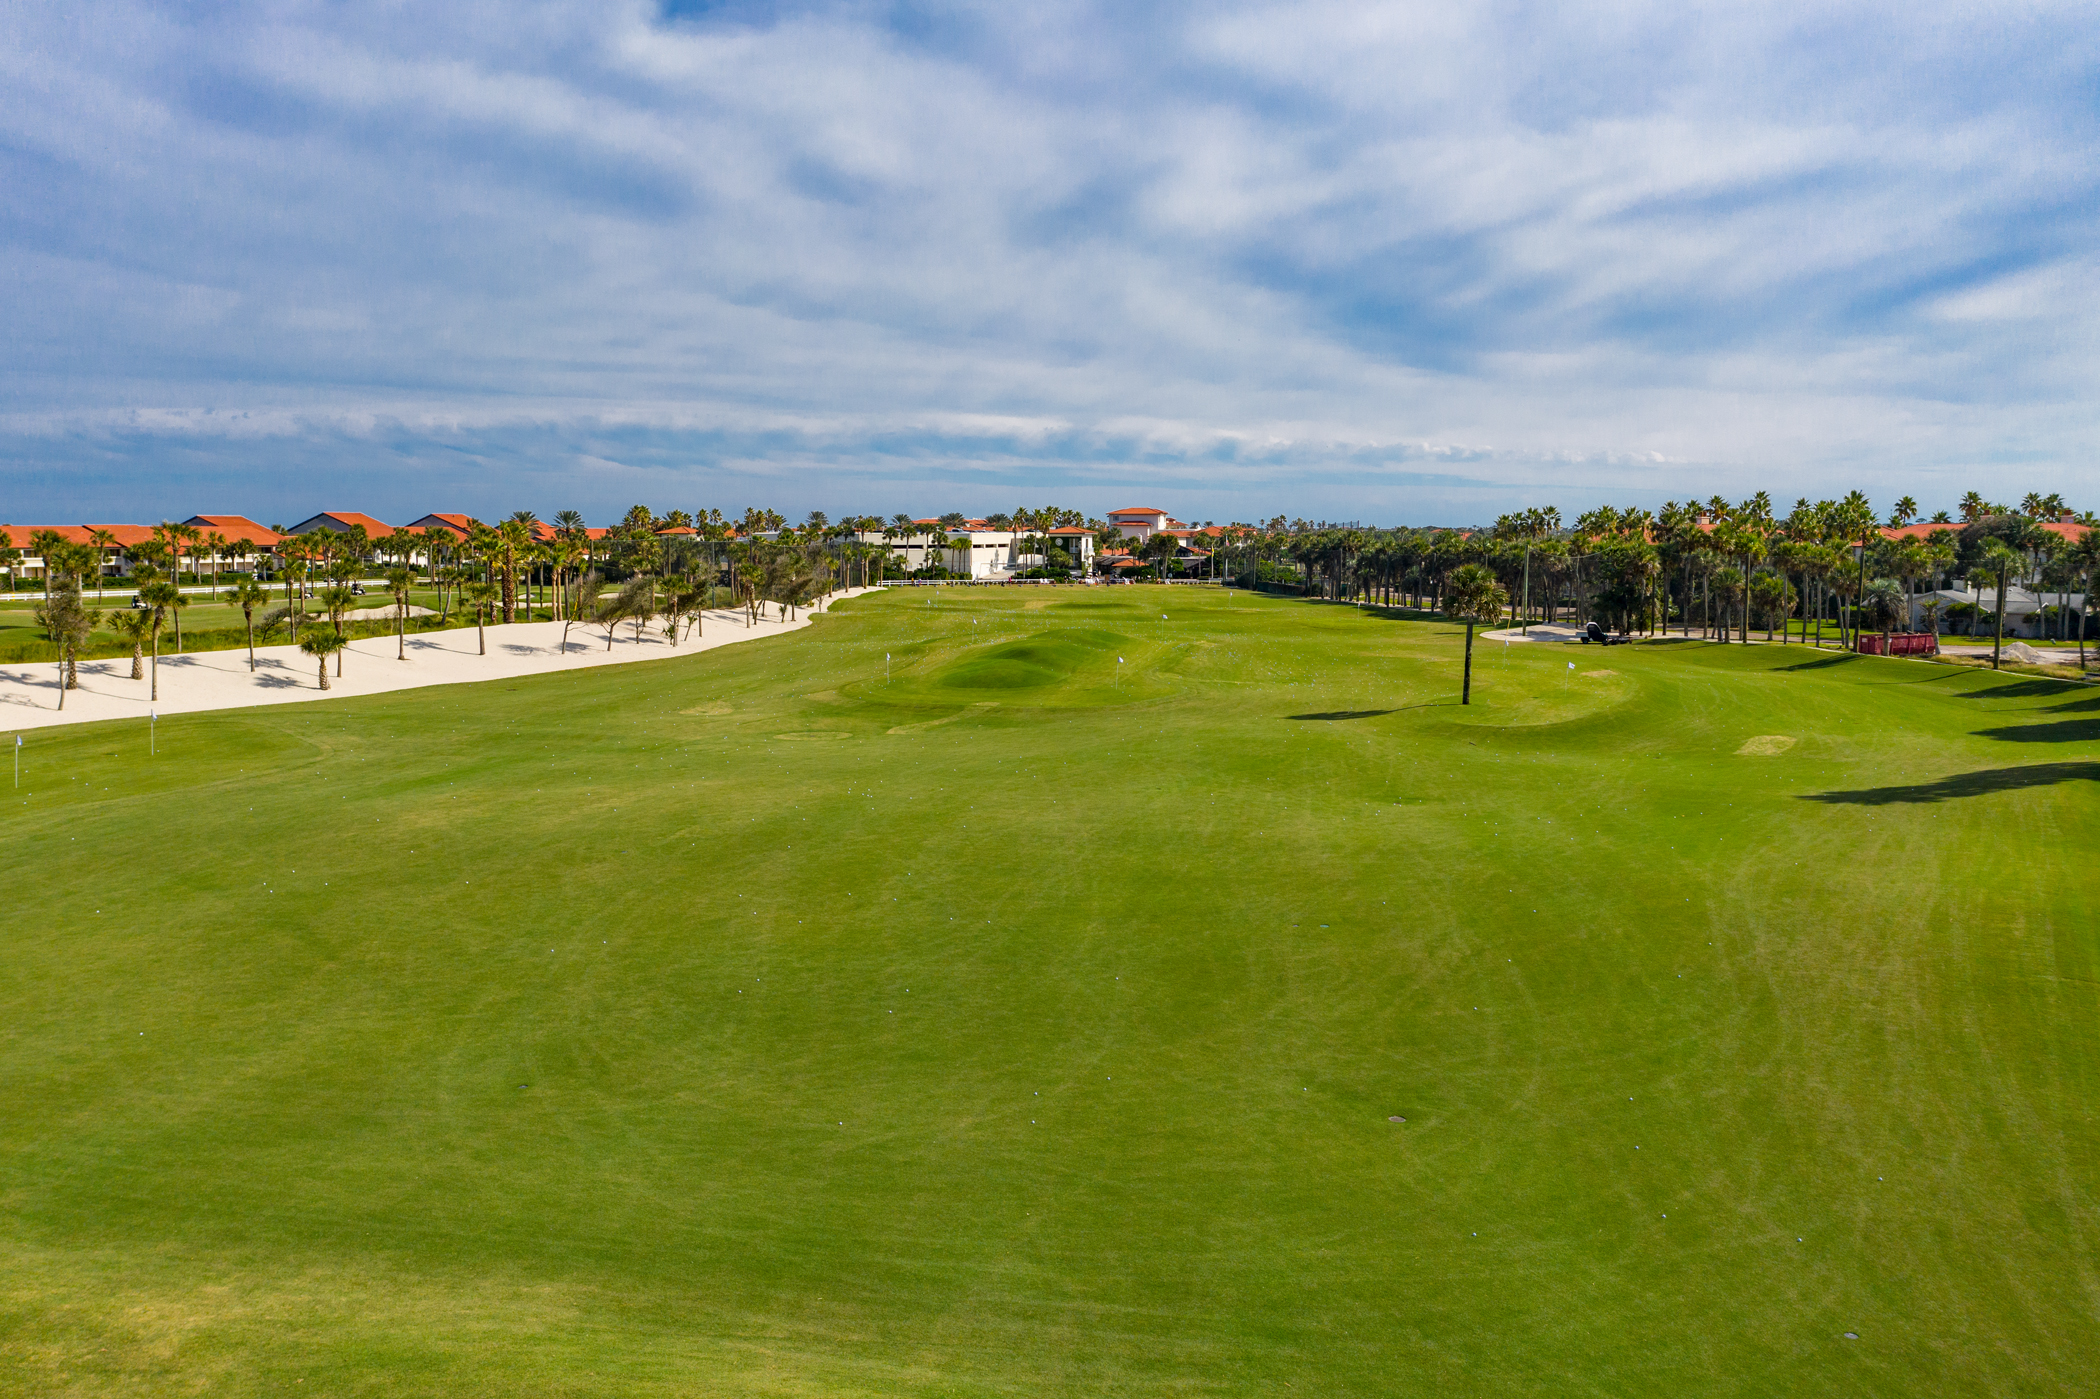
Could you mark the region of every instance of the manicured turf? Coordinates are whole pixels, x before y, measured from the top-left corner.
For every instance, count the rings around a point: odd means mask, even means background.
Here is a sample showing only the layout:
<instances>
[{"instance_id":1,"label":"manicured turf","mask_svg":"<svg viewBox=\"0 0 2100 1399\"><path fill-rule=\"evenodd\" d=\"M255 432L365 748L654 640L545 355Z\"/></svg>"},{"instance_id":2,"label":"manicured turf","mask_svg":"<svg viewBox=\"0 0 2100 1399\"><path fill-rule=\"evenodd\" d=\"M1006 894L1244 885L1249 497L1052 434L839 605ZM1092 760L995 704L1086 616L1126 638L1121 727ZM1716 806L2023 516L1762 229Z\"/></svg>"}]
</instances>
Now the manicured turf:
<instances>
[{"instance_id":1,"label":"manicured turf","mask_svg":"<svg viewBox=\"0 0 2100 1399\"><path fill-rule=\"evenodd\" d=\"M1482 645L1474 708L1456 708L1457 632L1302 602L1132 588L863 597L802 633L678 661L167 721L152 762L136 725L35 733L7 844L12 915L0 975L0 1391L54 1394L2034 1394L2084 1391L2100 1368L2095 867L2100 691L1909 663L1692 642L1610 649Z\"/></svg>"}]
</instances>

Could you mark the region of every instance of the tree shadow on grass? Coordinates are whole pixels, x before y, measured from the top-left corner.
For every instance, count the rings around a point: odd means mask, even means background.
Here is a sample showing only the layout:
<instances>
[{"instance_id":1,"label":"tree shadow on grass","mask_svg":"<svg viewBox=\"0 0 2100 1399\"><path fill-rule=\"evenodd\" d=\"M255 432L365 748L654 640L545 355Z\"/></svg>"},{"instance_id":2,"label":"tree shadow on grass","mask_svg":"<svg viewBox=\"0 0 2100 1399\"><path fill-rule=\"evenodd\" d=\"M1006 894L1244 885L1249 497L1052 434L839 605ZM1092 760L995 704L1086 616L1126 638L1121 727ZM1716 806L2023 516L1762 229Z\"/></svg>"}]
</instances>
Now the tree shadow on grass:
<instances>
[{"instance_id":1,"label":"tree shadow on grass","mask_svg":"<svg viewBox=\"0 0 2100 1399\"><path fill-rule=\"evenodd\" d=\"M2049 679L2024 679L1960 692L1960 697L1994 699L2007 699L2052 697L2084 688L2072 682Z\"/></svg>"},{"instance_id":2,"label":"tree shadow on grass","mask_svg":"<svg viewBox=\"0 0 2100 1399\"><path fill-rule=\"evenodd\" d=\"M1352 720L1377 717L1429 707L1454 706L1458 702L1449 698L1420 704L1388 709L1316 712L1286 716L1289 720L1305 722L1309 721L1326 722Z\"/></svg>"},{"instance_id":3,"label":"tree shadow on grass","mask_svg":"<svg viewBox=\"0 0 2100 1399\"><path fill-rule=\"evenodd\" d=\"M1978 731L1978 736L2016 743L2058 743L2100 741L2100 719L2075 719L2046 723L2000 727Z\"/></svg>"},{"instance_id":4,"label":"tree shadow on grass","mask_svg":"<svg viewBox=\"0 0 2100 1399\"><path fill-rule=\"evenodd\" d=\"M1858 661L1860 657L1850 652L1773 668L1777 672L1795 672L1821 669L1850 664Z\"/></svg>"},{"instance_id":5,"label":"tree shadow on grass","mask_svg":"<svg viewBox=\"0 0 2100 1399\"><path fill-rule=\"evenodd\" d=\"M2082 780L2100 781L2100 762L2083 761L2040 764L1963 773L1922 784L1806 794L1800 799L1827 804L1884 805L1895 804L1926 804Z\"/></svg>"}]
</instances>

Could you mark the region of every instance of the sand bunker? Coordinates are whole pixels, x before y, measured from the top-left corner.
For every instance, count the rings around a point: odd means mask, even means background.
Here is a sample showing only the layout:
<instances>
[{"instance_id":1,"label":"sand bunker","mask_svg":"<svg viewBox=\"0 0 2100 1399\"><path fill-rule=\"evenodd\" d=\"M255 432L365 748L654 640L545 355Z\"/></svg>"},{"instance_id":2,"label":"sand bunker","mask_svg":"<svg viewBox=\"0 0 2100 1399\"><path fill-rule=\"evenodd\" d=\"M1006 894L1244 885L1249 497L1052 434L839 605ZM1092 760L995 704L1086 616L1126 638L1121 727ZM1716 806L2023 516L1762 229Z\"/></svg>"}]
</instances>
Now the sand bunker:
<instances>
[{"instance_id":1,"label":"sand bunker","mask_svg":"<svg viewBox=\"0 0 2100 1399\"><path fill-rule=\"evenodd\" d=\"M486 655L482 655L475 627L409 635L403 649L395 636L364 638L350 644L341 678L330 664L330 690L319 690L316 661L290 645L258 648L252 672L245 648L161 656L158 701L149 699L149 680L130 680L130 656L79 662L81 688L68 692L59 711L56 663L0 666L0 733L89 721L177 714L379 693L426 686L500 679L638 661L668 659L800 629L810 623L807 615L785 624L771 608L767 619L747 628L739 611L708 612L702 636L685 635L674 649L653 625L637 640L631 626L621 625L609 650L603 628L573 625L564 644L562 623L540 622L488 626Z\"/></svg>"},{"instance_id":2,"label":"sand bunker","mask_svg":"<svg viewBox=\"0 0 2100 1399\"><path fill-rule=\"evenodd\" d=\"M346 621L394 621L398 619L396 610L392 605L347 611L343 614ZM408 609L408 616L413 617L420 617L437 615L433 609L412 605Z\"/></svg>"}]
</instances>

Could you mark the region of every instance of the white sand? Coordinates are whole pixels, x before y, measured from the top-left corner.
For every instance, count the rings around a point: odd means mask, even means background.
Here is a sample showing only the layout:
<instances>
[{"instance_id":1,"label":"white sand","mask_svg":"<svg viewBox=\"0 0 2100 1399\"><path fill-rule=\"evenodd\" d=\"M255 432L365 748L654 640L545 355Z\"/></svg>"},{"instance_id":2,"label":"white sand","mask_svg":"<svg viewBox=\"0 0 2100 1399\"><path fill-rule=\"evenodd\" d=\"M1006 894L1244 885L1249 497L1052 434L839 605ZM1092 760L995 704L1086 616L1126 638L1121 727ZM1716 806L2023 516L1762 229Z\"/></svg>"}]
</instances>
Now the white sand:
<instances>
[{"instance_id":1,"label":"white sand","mask_svg":"<svg viewBox=\"0 0 2100 1399\"><path fill-rule=\"evenodd\" d=\"M561 652L563 624L549 621L487 627L487 655L478 654L477 631L472 627L407 636L406 659L397 659L397 640L392 636L354 640L344 656L344 674L337 678L330 660L330 690L318 689L318 661L288 644L257 649L257 668L250 673L246 648L161 656L158 702L149 701L149 677L131 681L129 656L80 662L80 688L66 693L64 711L58 710L58 663L0 667L0 733L78 722L174 714L370 694L428 686L509 678L609 664L665 659L798 630L810 624L807 611L792 623L780 622L777 609L768 608L769 618L747 628L739 611L709 611L700 636L685 635L674 649L652 623L637 642L631 625L623 625L608 652L604 629L580 624L571 627L565 655ZM862 589L835 593L831 600L857 595Z\"/></svg>"}]
</instances>

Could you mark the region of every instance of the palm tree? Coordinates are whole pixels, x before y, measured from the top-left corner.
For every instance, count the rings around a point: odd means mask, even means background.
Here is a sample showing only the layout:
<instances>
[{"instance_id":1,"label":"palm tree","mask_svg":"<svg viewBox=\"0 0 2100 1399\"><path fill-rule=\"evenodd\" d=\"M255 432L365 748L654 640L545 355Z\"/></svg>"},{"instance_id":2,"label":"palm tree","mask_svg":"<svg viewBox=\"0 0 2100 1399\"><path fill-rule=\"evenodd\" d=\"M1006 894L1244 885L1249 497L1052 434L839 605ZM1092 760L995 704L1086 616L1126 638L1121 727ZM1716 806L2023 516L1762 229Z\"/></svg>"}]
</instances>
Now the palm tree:
<instances>
[{"instance_id":1,"label":"palm tree","mask_svg":"<svg viewBox=\"0 0 2100 1399\"><path fill-rule=\"evenodd\" d=\"M151 614L147 609L121 608L111 612L108 619L113 629L122 637L133 642L134 651L130 678L134 680L144 678L144 650L151 625Z\"/></svg>"},{"instance_id":2,"label":"palm tree","mask_svg":"<svg viewBox=\"0 0 2100 1399\"><path fill-rule=\"evenodd\" d=\"M2067 559L2084 583L2082 603L2078 611L2077 625L2079 666L2082 672L2086 665L2084 645L2088 618L2092 605L2096 574L2100 574L2100 529L2089 528L2073 545Z\"/></svg>"},{"instance_id":3,"label":"palm tree","mask_svg":"<svg viewBox=\"0 0 2100 1399\"><path fill-rule=\"evenodd\" d=\"M211 555L212 565L211 600L216 602L216 587L221 561L229 547L229 541L223 533L214 531L204 536L203 543Z\"/></svg>"},{"instance_id":4,"label":"palm tree","mask_svg":"<svg viewBox=\"0 0 2100 1399\"><path fill-rule=\"evenodd\" d=\"M268 600L268 592L250 577L240 577L229 591L229 601L241 610L246 628L251 672L256 668L254 649L254 611Z\"/></svg>"},{"instance_id":5,"label":"palm tree","mask_svg":"<svg viewBox=\"0 0 2100 1399\"><path fill-rule=\"evenodd\" d=\"M1907 595L1901 583L1895 579L1883 577L1871 581L1861 599L1862 620L1879 620L1884 639L1884 655L1889 653L1887 639L1897 619L1908 612Z\"/></svg>"},{"instance_id":6,"label":"palm tree","mask_svg":"<svg viewBox=\"0 0 2100 1399\"><path fill-rule=\"evenodd\" d=\"M397 612L397 659L405 660L405 624L409 609L411 592L415 577L413 569L404 565L389 568L384 577L394 600Z\"/></svg>"},{"instance_id":7,"label":"palm tree","mask_svg":"<svg viewBox=\"0 0 2100 1399\"><path fill-rule=\"evenodd\" d=\"M580 540L565 535L559 537L548 546L547 555L553 570L554 598L556 607L561 610L555 620L568 621L566 585L587 552Z\"/></svg>"},{"instance_id":8,"label":"palm tree","mask_svg":"<svg viewBox=\"0 0 2100 1399\"><path fill-rule=\"evenodd\" d=\"M1470 705L1470 681L1475 623L1496 618L1507 604L1506 590L1500 585L1491 569L1482 564L1470 563L1459 567L1450 574L1444 591L1443 610L1447 616L1462 617L1466 623L1463 681L1461 704Z\"/></svg>"},{"instance_id":9,"label":"palm tree","mask_svg":"<svg viewBox=\"0 0 2100 1399\"><path fill-rule=\"evenodd\" d=\"M517 588L517 571L519 562L533 544L528 522L515 516L502 522L494 532L494 554L492 562L500 568L502 587L502 616L507 625L516 621Z\"/></svg>"},{"instance_id":10,"label":"palm tree","mask_svg":"<svg viewBox=\"0 0 2100 1399\"><path fill-rule=\"evenodd\" d=\"M642 573L631 577L621 589L619 601L622 615L634 625L635 641L640 642L645 625L657 615L656 587L658 580L652 574Z\"/></svg>"},{"instance_id":11,"label":"palm tree","mask_svg":"<svg viewBox=\"0 0 2100 1399\"><path fill-rule=\"evenodd\" d=\"M327 611L332 628L339 633L345 633L345 615L355 600L355 596L347 585L339 580L322 590L317 599ZM342 674L343 657L346 647L335 651L338 677Z\"/></svg>"},{"instance_id":12,"label":"palm tree","mask_svg":"<svg viewBox=\"0 0 2100 1399\"><path fill-rule=\"evenodd\" d=\"M1746 597L1747 584L1741 571L1731 566L1717 569L1710 576L1708 585L1710 592L1721 602L1720 637L1724 645L1732 639L1734 607Z\"/></svg>"},{"instance_id":13,"label":"palm tree","mask_svg":"<svg viewBox=\"0 0 2100 1399\"><path fill-rule=\"evenodd\" d=\"M140 587L138 596L150 613L150 632L152 652L151 684L149 698L157 702L157 679L158 637L170 611L180 605L182 600L179 588L165 580L154 578Z\"/></svg>"},{"instance_id":14,"label":"palm tree","mask_svg":"<svg viewBox=\"0 0 2100 1399\"><path fill-rule=\"evenodd\" d=\"M97 568L98 600L103 596L105 571L108 566L108 555L119 547L119 543L110 529L97 527L90 531L90 540L94 547L103 554Z\"/></svg>"},{"instance_id":15,"label":"palm tree","mask_svg":"<svg viewBox=\"0 0 2100 1399\"><path fill-rule=\"evenodd\" d=\"M499 600L500 591L495 583L484 580L478 580L464 585L460 591L464 599L474 608L479 640L479 654L486 656L485 628L490 610Z\"/></svg>"},{"instance_id":16,"label":"palm tree","mask_svg":"<svg viewBox=\"0 0 2100 1399\"><path fill-rule=\"evenodd\" d=\"M169 605L174 637L176 641L178 656L184 652L184 643L181 627L181 615L194 602L190 595L182 591L179 586L171 583L175 590Z\"/></svg>"},{"instance_id":17,"label":"palm tree","mask_svg":"<svg viewBox=\"0 0 2100 1399\"><path fill-rule=\"evenodd\" d=\"M281 540L277 548L282 567L282 575L286 590L286 611L291 639L296 643L304 611L303 602L304 582L311 560L314 556L314 544L297 536Z\"/></svg>"},{"instance_id":18,"label":"palm tree","mask_svg":"<svg viewBox=\"0 0 2100 1399\"><path fill-rule=\"evenodd\" d=\"M101 620L101 613L85 606L81 593L81 575L98 565L99 556L91 547L67 543L45 555L47 578L56 571L56 590L47 592L47 601L36 610L37 619L61 650L61 682L58 708L63 709L66 690L78 689L77 650L86 643Z\"/></svg>"},{"instance_id":19,"label":"palm tree","mask_svg":"<svg viewBox=\"0 0 2100 1399\"><path fill-rule=\"evenodd\" d=\"M449 580L448 571L441 566L444 555L452 547L455 537L450 530L433 524L422 531L420 543L425 556L425 571L438 592L441 618L448 616L445 586Z\"/></svg>"},{"instance_id":20,"label":"palm tree","mask_svg":"<svg viewBox=\"0 0 2100 1399\"><path fill-rule=\"evenodd\" d=\"M1792 607L1792 587L1781 572L1765 572L1755 576L1750 583L1750 601L1765 619L1768 645L1772 640L1776 621L1782 621L1790 615Z\"/></svg>"},{"instance_id":21,"label":"palm tree","mask_svg":"<svg viewBox=\"0 0 2100 1399\"><path fill-rule=\"evenodd\" d=\"M1853 490L1830 513L1830 523L1835 536L1853 549L1857 562L1857 574L1850 594L1856 598L1866 591L1867 550L1879 537L1879 528L1867 499L1861 492ZM1858 626L1855 617L1850 649L1858 650Z\"/></svg>"},{"instance_id":22,"label":"palm tree","mask_svg":"<svg viewBox=\"0 0 2100 1399\"><path fill-rule=\"evenodd\" d=\"M597 599L591 619L594 624L604 628L607 635L607 650L611 652L618 625L630 615L625 608L635 592L631 581L620 592L610 597L601 597Z\"/></svg>"},{"instance_id":23,"label":"palm tree","mask_svg":"<svg viewBox=\"0 0 2100 1399\"><path fill-rule=\"evenodd\" d=\"M2001 669L2002 642L2008 577L2019 570L2023 562L2021 553L2000 539L1992 538L1986 542L1978 563L1987 576L1994 577L1996 585L1996 598L1992 663L1994 669Z\"/></svg>"},{"instance_id":24,"label":"palm tree","mask_svg":"<svg viewBox=\"0 0 2100 1399\"><path fill-rule=\"evenodd\" d=\"M319 687L323 691L330 689L327 662L330 655L339 655L347 646L348 639L338 630L333 627L311 627L299 643L301 651L317 658Z\"/></svg>"},{"instance_id":25,"label":"palm tree","mask_svg":"<svg viewBox=\"0 0 2100 1399\"><path fill-rule=\"evenodd\" d=\"M567 638L571 626L578 620L595 621L606 581L594 570L574 580L570 586L565 601L561 652L566 655Z\"/></svg>"}]
</instances>

